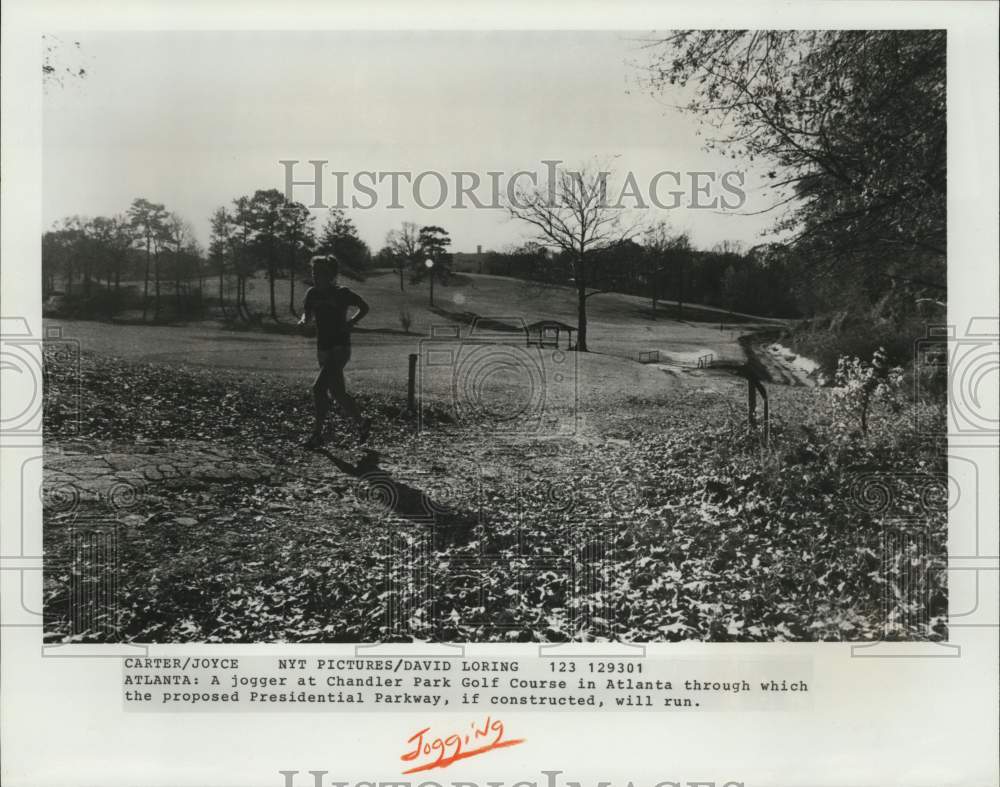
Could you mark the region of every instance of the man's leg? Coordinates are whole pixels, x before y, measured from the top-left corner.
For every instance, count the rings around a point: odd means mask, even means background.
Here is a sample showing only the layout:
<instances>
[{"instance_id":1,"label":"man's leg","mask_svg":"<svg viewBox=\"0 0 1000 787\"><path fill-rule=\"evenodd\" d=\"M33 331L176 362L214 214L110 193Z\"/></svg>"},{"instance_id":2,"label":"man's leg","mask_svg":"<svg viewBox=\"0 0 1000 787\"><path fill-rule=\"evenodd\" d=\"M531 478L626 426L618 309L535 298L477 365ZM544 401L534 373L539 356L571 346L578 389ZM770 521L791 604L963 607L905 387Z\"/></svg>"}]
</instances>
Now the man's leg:
<instances>
[{"instance_id":1,"label":"man's leg","mask_svg":"<svg viewBox=\"0 0 1000 787\"><path fill-rule=\"evenodd\" d=\"M330 354L324 351L318 351L317 355L320 369L312 385L312 391L314 403L314 425L311 437L307 441L307 445L314 446L321 443L323 427L330 408L330 403L328 395L330 384L328 380L331 365Z\"/></svg>"},{"instance_id":2,"label":"man's leg","mask_svg":"<svg viewBox=\"0 0 1000 787\"><path fill-rule=\"evenodd\" d=\"M347 392L344 374L344 369L350 358L350 347L338 348L331 355L331 361L325 368L327 372L325 378L330 394L341 408L345 415L353 421L359 429L361 437L361 442L365 442L370 428L370 420L363 416L354 398Z\"/></svg>"}]
</instances>

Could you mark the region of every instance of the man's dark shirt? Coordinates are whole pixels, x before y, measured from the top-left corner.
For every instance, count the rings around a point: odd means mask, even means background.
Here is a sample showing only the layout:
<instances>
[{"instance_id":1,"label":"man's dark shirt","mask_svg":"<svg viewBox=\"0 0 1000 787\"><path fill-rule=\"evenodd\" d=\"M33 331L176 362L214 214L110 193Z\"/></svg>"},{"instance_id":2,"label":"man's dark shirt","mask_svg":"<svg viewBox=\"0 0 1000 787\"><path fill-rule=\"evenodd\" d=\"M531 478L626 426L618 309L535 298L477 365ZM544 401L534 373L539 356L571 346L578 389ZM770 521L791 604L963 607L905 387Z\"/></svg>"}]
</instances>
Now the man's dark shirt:
<instances>
[{"instance_id":1,"label":"man's dark shirt","mask_svg":"<svg viewBox=\"0 0 1000 787\"><path fill-rule=\"evenodd\" d=\"M360 308L364 302L356 293L345 287L332 286L325 288L312 287L306 292L304 306L305 313L314 315L317 326L317 349L326 350L336 346L348 346L350 342L350 327L348 323L348 307Z\"/></svg>"}]
</instances>

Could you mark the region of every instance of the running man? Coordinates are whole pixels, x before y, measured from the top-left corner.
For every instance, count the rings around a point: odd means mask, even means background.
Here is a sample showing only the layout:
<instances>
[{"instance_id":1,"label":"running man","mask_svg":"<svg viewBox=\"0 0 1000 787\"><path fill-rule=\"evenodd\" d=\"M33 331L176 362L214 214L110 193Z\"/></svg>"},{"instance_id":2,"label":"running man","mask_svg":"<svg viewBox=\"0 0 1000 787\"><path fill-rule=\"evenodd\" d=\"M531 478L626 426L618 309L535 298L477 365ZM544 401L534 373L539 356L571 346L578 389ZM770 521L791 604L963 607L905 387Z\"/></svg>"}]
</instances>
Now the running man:
<instances>
[{"instance_id":1,"label":"running man","mask_svg":"<svg viewBox=\"0 0 1000 787\"><path fill-rule=\"evenodd\" d=\"M339 263L333 255L316 255L311 260L313 286L306 291L302 316L298 325L307 325L314 316L317 326L317 357L320 370L312 386L315 408L315 422L312 434L305 443L305 447L314 448L322 444L324 422L330 408L330 395L339 404L343 413L358 427L360 443L364 444L369 436L371 420L362 415L355 400L346 390L344 369L351 357L350 336L351 328L369 312L369 306L361 297L349 289L336 284ZM348 311L353 307L357 311L348 319Z\"/></svg>"}]
</instances>

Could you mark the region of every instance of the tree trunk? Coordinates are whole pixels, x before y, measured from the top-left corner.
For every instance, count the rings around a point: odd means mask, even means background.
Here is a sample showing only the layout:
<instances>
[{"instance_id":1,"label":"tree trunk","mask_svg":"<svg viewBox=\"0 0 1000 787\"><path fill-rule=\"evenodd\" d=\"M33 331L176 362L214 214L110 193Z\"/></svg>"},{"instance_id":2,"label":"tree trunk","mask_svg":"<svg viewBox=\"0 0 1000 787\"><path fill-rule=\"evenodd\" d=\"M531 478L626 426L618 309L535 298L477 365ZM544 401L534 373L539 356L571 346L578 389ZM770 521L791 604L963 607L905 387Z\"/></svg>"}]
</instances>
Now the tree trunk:
<instances>
[{"instance_id":1,"label":"tree trunk","mask_svg":"<svg viewBox=\"0 0 1000 787\"><path fill-rule=\"evenodd\" d=\"M275 284L276 273L274 264L272 263L269 267L268 273L269 285L270 313L271 318L276 322L278 321L278 317L276 309Z\"/></svg>"},{"instance_id":2,"label":"tree trunk","mask_svg":"<svg viewBox=\"0 0 1000 787\"><path fill-rule=\"evenodd\" d=\"M226 311L224 299L224 258L220 256L219 283L219 303L220 311L224 320L226 319Z\"/></svg>"},{"instance_id":3,"label":"tree trunk","mask_svg":"<svg viewBox=\"0 0 1000 787\"><path fill-rule=\"evenodd\" d=\"M241 275L238 280L237 309L239 315L245 322L249 322L251 318L246 302L246 284L247 278L245 275Z\"/></svg>"},{"instance_id":4,"label":"tree trunk","mask_svg":"<svg viewBox=\"0 0 1000 787\"><path fill-rule=\"evenodd\" d=\"M181 278L179 254L176 251L174 255L175 279L175 309L178 316L180 316L182 310L181 297Z\"/></svg>"},{"instance_id":5,"label":"tree trunk","mask_svg":"<svg viewBox=\"0 0 1000 787\"><path fill-rule=\"evenodd\" d=\"M683 317L684 293L684 266L683 259L679 257L678 262L678 318Z\"/></svg>"},{"instance_id":6,"label":"tree trunk","mask_svg":"<svg viewBox=\"0 0 1000 787\"><path fill-rule=\"evenodd\" d=\"M578 260L576 266L576 274L578 294L578 336L576 348L578 352L587 352L587 329L585 265L581 254L581 259Z\"/></svg>"},{"instance_id":7,"label":"tree trunk","mask_svg":"<svg viewBox=\"0 0 1000 787\"><path fill-rule=\"evenodd\" d=\"M144 276L143 314L143 322L147 320L149 285L150 265L150 252L149 241L147 237L146 248L146 262Z\"/></svg>"},{"instance_id":8,"label":"tree trunk","mask_svg":"<svg viewBox=\"0 0 1000 787\"><path fill-rule=\"evenodd\" d=\"M657 286L658 272L655 268L651 274L651 288L652 310L652 320L657 320L657 299L658 295Z\"/></svg>"},{"instance_id":9,"label":"tree trunk","mask_svg":"<svg viewBox=\"0 0 1000 787\"><path fill-rule=\"evenodd\" d=\"M159 320L161 303L160 298L161 291L160 288L160 260L158 250L154 250L154 321Z\"/></svg>"},{"instance_id":10,"label":"tree trunk","mask_svg":"<svg viewBox=\"0 0 1000 787\"><path fill-rule=\"evenodd\" d=\"M299 317L295 307L295 269L296 257L294 244L294 240L291 248L289 266L290 295L289 308L290 314L295 317Z\"/></svg>"},{"instance_id":11,"label":"tree trunk","mask_svg":"<svg viewBox=\"0 0 1000 787\"><path fill-rule=\"evenodd\" d=\"M89 254L85 254L84 257L82 276L82 284L83 294L88 297L91 293L91 264L89 258Z\"/></svg>"}]
</instances>

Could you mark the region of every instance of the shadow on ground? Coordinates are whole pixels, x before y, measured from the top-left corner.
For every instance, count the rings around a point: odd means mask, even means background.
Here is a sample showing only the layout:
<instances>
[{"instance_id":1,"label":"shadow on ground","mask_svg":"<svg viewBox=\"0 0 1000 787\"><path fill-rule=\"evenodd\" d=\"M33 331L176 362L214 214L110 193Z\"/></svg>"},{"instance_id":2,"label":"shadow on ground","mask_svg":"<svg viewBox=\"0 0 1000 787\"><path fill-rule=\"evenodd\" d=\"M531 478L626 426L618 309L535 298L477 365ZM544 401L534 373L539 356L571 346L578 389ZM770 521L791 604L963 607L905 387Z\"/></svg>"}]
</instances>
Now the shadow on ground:
<instances>
[{"instance_id":1,"label":"shadow on ground","mask_svg":"<svg viewBox=\"0 0 1000 787\"><path fill-rule=\"evenodd\" d=\"M475 527L480 522L480 515L476 512L456 507L431 498L425 491L393 478L388 471L378 466L379 454L373 450L364 450L359 453L333 449L321 448L316 451L327 458L339 471L362 481L360 492L369 502L415 525L431 526L436 548L468 543L472 539Z\"/></svg>"}]
</instances>

